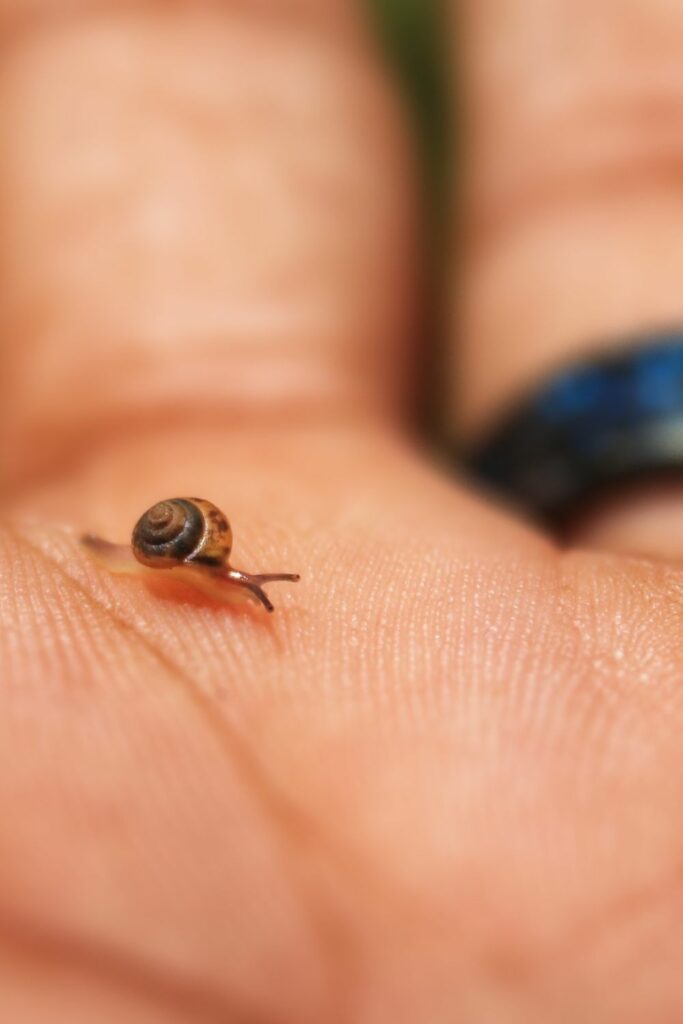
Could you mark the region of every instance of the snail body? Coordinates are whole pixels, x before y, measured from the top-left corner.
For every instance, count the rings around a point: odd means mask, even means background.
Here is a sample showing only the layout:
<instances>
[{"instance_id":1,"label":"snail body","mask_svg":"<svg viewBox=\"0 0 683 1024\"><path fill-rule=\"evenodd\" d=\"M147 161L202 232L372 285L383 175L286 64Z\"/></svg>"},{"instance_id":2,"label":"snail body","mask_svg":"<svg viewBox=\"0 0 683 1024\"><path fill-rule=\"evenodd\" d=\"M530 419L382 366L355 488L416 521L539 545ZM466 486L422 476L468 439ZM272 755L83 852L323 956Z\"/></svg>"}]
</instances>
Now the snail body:
<instances>
[{"instance_id":1,"label":"snail body","mask_svg":"<svg viewBox=\"0 0 683 1024\"><path fill-rule=\"evenodd\" d=\"M155 503L139 518L133 530L130 547L112 544L99 538L88 535L82 538L83 543L99 561L115 572L131 573L137 563L149 569L182 570L182 577L221 600L227 598L226 587L239 587L271 612L275 609L263 589L264 584L277 581L297 582L300 576L291 573L251 574L232 568L229 561L232 548L232 531L227 518L213 503L201 498L174 498Z\"/></svg>"}]
</instances>

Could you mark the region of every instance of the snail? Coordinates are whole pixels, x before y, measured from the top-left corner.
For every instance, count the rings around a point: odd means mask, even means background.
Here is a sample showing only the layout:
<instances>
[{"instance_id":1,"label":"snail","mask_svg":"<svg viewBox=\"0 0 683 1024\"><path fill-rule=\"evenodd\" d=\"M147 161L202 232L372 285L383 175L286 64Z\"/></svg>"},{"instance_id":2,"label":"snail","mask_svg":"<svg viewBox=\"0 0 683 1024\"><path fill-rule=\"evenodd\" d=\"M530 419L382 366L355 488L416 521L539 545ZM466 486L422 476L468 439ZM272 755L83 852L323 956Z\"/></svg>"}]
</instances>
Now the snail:
<instances>
[{"instance_id":1,"label":"snail","mask_svg":"<svg viewBox=\"0 0 683 1024\"><path fill-rule=\"evenodd\" d=\"M134 527L130 545L117 545L88 534L81 538L82 542L95 557L111 571L126 574L144 572L148 569L173 571L176 575L220 600L229 600L237 588L272 612L274 608L262 585L277 581L296 582L301 578L298 574L284 573L252 574L235 569L229 563L232 546L232 531L226 516L211 502L198 498L173 498L156 503L143 514Z\"/></svg>"}]
</instances>

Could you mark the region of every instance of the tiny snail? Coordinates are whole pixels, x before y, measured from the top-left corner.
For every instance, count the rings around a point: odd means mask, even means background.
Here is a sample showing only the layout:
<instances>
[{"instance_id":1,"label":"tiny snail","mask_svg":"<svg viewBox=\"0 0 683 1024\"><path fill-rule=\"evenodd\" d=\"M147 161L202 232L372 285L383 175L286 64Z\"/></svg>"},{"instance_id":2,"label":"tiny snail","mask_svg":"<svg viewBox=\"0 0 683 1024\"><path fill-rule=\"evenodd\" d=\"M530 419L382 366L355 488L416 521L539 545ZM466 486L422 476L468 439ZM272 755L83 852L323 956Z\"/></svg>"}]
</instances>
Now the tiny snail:
<instances>
[{"instance_id":1,"label":"tiny snail","mask_svg":"<svg viewBox=\"0 0 683 1024\"><path fill-rule=\"evenodd\" d=\"M82 542L100 562L113 572L129 574L149 569L168 570L220 600L228 600L235 587L260 602L269 613L275 609L263 589L264 584L278 581L297 582L300 578L298 574L283 573L251 574L231 568L229 562L232 546L232 531L225 515L211 502L197 498L173 498L156 503L142 515L134 527L130 546L113 544L91 535L82 536Z\"/></svg>"}]
</instances>

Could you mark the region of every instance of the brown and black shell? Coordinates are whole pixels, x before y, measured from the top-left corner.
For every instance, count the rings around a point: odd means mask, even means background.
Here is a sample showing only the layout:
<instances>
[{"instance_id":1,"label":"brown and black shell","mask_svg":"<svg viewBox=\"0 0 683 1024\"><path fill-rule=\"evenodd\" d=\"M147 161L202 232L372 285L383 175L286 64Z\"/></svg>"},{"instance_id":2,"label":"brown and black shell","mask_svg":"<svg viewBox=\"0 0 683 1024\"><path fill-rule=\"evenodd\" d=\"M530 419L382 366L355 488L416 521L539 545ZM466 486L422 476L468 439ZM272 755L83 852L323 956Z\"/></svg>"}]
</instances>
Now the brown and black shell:
<instances>
[{"instance_id":1,"label":"brown and black shell","mask_svg":"<svg viewBox=\"0 0 683 1024\"><path fill-rule=\"evenodd\" d=\"M132 550L139 562L150 567L167 568L182 564L187 565L223 566L227 563L232 547L232 532L227 518L213 503L199 498L174 498L158 502L144 513L135 525L132 536Z\"/></svg>"}]
</instances>

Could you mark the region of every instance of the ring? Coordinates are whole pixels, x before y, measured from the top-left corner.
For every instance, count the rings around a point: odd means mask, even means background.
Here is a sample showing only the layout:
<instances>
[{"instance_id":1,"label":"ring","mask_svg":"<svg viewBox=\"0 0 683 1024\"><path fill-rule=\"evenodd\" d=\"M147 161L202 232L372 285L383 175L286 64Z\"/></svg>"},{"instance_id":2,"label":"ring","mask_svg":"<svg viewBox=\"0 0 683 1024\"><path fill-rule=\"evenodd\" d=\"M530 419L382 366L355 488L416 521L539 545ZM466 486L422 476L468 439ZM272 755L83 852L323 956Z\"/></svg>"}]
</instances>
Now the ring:
<instances>
[{"instance_id":1,"label":"ring","mask_svg":"<svg viewBox=\"0 0 683 1024\"><path fill-rule=\"evenodd\" d=\"M636 335L617 351L568 367L539 386L518 402L466 457L467 466L476 480L552 528L561 529L588 503L621 484L683 470L683 330Z\"/></svg>"}]
</instances>

